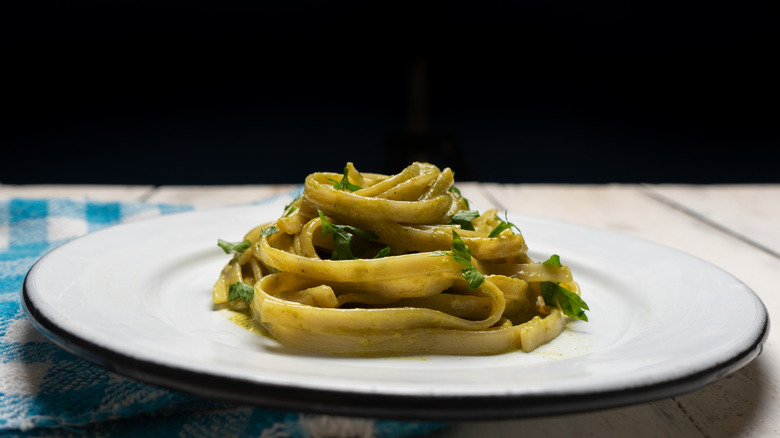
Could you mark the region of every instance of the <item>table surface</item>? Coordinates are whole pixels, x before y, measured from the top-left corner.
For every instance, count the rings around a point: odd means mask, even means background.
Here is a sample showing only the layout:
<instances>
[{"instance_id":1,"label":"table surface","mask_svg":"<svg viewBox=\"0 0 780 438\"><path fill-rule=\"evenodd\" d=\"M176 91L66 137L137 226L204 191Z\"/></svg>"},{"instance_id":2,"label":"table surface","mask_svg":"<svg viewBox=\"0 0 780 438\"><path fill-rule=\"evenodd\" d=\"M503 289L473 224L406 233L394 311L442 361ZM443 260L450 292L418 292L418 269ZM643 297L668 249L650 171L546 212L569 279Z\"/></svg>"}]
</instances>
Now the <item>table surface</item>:
<instances>
[{"instance_id":1,"label":"table surface","mask_svg":"<svg viewBox=\"0 0 780 438\"><path fill-rule=\"evenodd\" d=\"M771 319L780 315L780 197L780 185L563 185L462 183L457 186L477 210L496 208L522 214L567 221L639 237L687 252L722 268L743 281L757 293L767 307ZM532 419L458 423L448 430L447 436L459 437L508 435L522 431L530 435L555 430L558 436L650 436L757 437L780 436L780 333L772 330L760 356L745 367L728 377L688 394L654 402L602 411ZM16 197L66 197L104 201L134 201L211 206L257 201L294 188L289 185L255 186L17 186L0 184L0 200Z\"/></svg>"}]
</instances>

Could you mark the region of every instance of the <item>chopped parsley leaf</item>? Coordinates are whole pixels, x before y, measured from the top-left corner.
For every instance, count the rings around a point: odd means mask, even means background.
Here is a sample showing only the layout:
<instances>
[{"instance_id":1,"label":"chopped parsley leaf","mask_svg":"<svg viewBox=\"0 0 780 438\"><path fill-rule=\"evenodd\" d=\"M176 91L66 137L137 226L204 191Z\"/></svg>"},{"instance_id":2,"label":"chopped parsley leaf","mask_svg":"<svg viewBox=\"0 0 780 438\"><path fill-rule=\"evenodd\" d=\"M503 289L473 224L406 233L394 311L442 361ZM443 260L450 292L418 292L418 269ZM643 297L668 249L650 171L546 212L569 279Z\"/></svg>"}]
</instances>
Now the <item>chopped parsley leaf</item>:
<instances>
[{"instance_id":1,"label":"chopped parsley leaf","mask_svg":"<svg viewBox=\"0 0 780 438\"><path fill-rule=\"evenodd\" d=\"M241 253L247 249L251 246L251 242L249 240L245 240L241 242L229 242L218 238L218 246L223 249L226 254L230 254L233 252L237 253Z\"/></svg>"},{"instance_id":2,"label":"chopped parsley leaf","mask_svg":"<svg viewBox=\"0 0 780 438\"><path fill-rule=\"evenodd\" d=\"M389 256L391 251L389 246L388 246L379 251L377 254L374 258L381 258Z\"/></svg>"},{"instance_id":3,"label":"chopped parsley leaf","mask_svg":"<svg viewBox=\"0 0 780 438\"><path fill-rule=\"evenodd\" d=\"M322 211L318 210L319 215L321 222L321 226L323 237L329 234L333 234L334 247L331 258L333 260L347 260L356 259L352 252L351 245L354 237L358 237L368 241L377 240L378 236L371 231L364 230L348 225L336 225L329 222Z\"/></svg>"},{"instance_id":4,"label":"chopped parsley leaf","mask_svg":"<svg viewBox=\"0 0 780 438\"><path fill-rule=\"evenodd\" d=\"M463 200L465 205L466 209L469 209L469 202L467 198L463 197L459 189L454 186L449 187L449 191L456 194L459 198Z\"/></svg>"},{"instance_id":5,"label":"chopped parsley leaf","mask_svg":"<svg viewBox=\"0 0 780 438\"><path fill-rule=\"evenodd\" d=\"M551 306L558 305L566 316L582 320L583 321L589 321L583 310L589 310L588 306L580 296L570 291L559 284L554 282L541 282L541 289L542 297L546 305Z\"/></svg>"},{"instance_id":6,"label":"chopped parsley leaf","mask_svg":"<svg viewBox=\"0 0 780 438\"><path fill-rule=\"evenodd\" d=\"M507 220L502 220L497 214L495 217L496 220L500 221L498 225L489 233L488 237L491 238L496 237L502 232L507 229L515 228L519 234L520 232L519 228L515 225ZM506 214L505 212L505 219L507 219Z\"/></svg>"},{"instance_id":7,"label":"chopped parsley leaf","mask_svg":"<svg viewBox=\"0 0 780 438\"><path fill-rule=\"evenodd\" d=\"M471 221L479 217L479 212L475 210L461 210L450 216L450 225L460 225L461 229L472 231L476 230L475 229Z\"/></svg>"},{"instance_id":8,"label":"chopped parsley leaf","mask_svg":"<svg viewBox=\"0 0 780 438\"><path fill-rule=\"evenodd\" d=\"M300 197L301 195L299 194L288 204L284 207L283 217L287 217L293 214L297 209L297 207L293 205Z\"/></svg>"},{"instance_id":9,"label":"chopped parsley leaf","mask_svg":"<svg viewBox=\"0 0 780 438\"><path fill-rule=\"evenodd\" d=\"M360 186L350 183L348 179L348 175L349 167L345 165L343 176L341 180L337 182L333 178L328 180L333 182L333 187L339 190L344 190L346 189L353 192L362 189Z\"/></svg>"},{"instance_id":10,"label":"chopped parsley leaf","mask_svg":"<svg viewBox=\"0 0 780 438\"><path fill-rule=\"evenodd\" d=\"M239 281L229 285L229 289L228 302L230 302L240 298L243 298L248 304L252 301L254 294L254 288L247 284Z\"/></svg>"},{"instance_id":11,"label":"chopped parsley leaf","mask_svg":"<svg viewBox=\"0 0 780 438\"><path fill-rule=\"evenodd\" d=\"M479 270L474 267L471 261L471 252L458 233L452 230L453 237L452 242L451 251L433 251L430 256L441 256L445 255L450 257L458 263L467 267L460 271L462 276L467 282L470 290L476 289L484 282L485 278L483 274Z\"/></svg>"},{"instance_id":12,"label":"chopped parsley leaf","mask_svg":"<svg viewBox=\"0 0 780 438\"><path fill-rule=\"evenodd\" d=\"M558 254L553 254L549 259L541 263L546 266L561 267L563 266L561 262L560 263L560 258Z\"/></svg>"},{"instance_id":13,"label":"chopped parsley leaf","mask_svg":"<svg viewBox=\"0 0 780 438\"><path fill-rule=\"evenodd\" d=\"M279 229L274 225L270 225L270 226L263 228L260 230L260 234L267 237L277 233L279 232Z\"/></svg>"}]
</instances>

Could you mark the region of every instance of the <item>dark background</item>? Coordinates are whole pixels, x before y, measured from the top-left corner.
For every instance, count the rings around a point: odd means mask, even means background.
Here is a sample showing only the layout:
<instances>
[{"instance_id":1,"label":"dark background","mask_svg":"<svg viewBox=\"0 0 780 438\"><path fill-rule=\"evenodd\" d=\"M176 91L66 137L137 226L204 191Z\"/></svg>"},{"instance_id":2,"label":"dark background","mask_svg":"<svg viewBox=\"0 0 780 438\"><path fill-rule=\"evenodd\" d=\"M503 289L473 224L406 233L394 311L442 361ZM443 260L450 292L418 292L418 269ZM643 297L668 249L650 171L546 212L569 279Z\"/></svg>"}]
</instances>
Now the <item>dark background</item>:
<instances>
[{"instance_id":1,"label":"dark background","mask_svg":"<svg viewBox=\"0 0 780 438\"><path fill-rule=\"evenodd\" d=\"M395 172L415 158L454 168L458 180L593 183L626 182L738 183L779 182L778 155L777 14L772 2L735 2L727 5L653 2L520 2L461 7L453 3L298 2L283 4L212 2L29 2L3 6L3 118L1 135L0 183L220 184L299 183L311 171L340 171L348 160L366 172Z\"/></svg>"}]
</instances>

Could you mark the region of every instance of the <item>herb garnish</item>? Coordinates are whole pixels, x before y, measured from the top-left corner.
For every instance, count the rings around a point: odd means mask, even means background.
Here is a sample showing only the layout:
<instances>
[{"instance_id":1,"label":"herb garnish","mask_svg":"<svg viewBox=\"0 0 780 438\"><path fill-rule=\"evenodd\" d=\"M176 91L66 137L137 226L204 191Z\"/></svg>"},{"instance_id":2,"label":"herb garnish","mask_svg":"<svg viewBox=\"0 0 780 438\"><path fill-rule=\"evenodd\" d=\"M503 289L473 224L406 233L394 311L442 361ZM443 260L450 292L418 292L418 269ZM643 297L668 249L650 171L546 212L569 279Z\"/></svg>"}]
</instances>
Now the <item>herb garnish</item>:
<instances>
[{"instance_id":1,"label":"herb garnish","mask_svg":"<svg viewBox=\"0 0 780 438\"><path fill-rule=\"evenodd\" d=\"M495 219L499 221L499 224L489 233L488 237L491 238L496 237L502 232L507 229L515 228L519 234L520 232L519 228L514 224L508 221L507 217L505 212L505 219L507 220L503 220L496 214Z\"/></svg>"},{"instance_id":2,"label":"herb garnish","mask_svg":"<svg viewBox=\"0 0 780 438\"><path fill-rule=\"evenodd\" d=\"M345 165L344 172L343 176L340 182L329 178L328 180L333 182L333 187L338 190L342 190L346 189L354 192L363 188L359 186L349 182L348 177L349 167Z\"/></svg>"},{"instance_id":3,"label":"herb garnish","mask_svg":"<svg viewBox=\"0 0 780 438\"><path fill-rule=\"evenodd\" d=\"M589 321L583 310L589 310L588 306L580 296L568 290L559 284L552 282L541 282L541 292L546 305L557 303L565 315L574 318L585 321Z\"/></svg>"},{"instance_id":4,"label":"herb garnish","mask_svg":"<svg viewBox=\"0 0 780 438\"><path fill-rule=\"evenodd\" d=\"M463 197L459 189L454 186L449 187L449 192L455 193L459 198L463 200L465 205L466 209L469 209L469 202L467 198Z\"/></svg>"},{"instance_id":5,"label":"herb garnish","mask_svg":"<svg viewBox=\"0 0 780 438\"><path fill-rule=\"evenodd\" d=\"M302 195L298 194L291 202L284 207L283 217L287 217L294 213L297 209L297 207L293 205L300 197Z\"/></svg>"},{"instance_id":6,"label":"herb garnish","mask_svg":"<svg viewBox=\"0 0 780 438\"><path fill-rule=\"evenodd\" d=\"M484 281L484 275L479 270L474 267L471 261L471 251L456 231L452 230L453 238L452 240L451 251L435 251L430 255L435 256L440 256L445 255L450 257L458 263L467 267L460 271L463 277L467 281L470 291L478 288Z\"/></svg>"},{"instance_id":7,"label":"herb garnish","mask_svg":"<svg viewBox=\"0 0 780 438\"><path fill-rule=\"evenodd\" d=\"M241 242L229 242L218 238L218 246L223 249L226 254L230 254L233 252L237 253L241 253L247 249L251 246L251 242L249 240L245 240Z\"/></svg>"},{"instance_id":8,"label":"herb garnish","mask_svg":"<svg viewBox=\"0 0 780 438\"><path fill-rule=\"evenodd\" d=\"M254 288L247 284L239 281L234 283L230 284L229 289L228 302L230 302L243 297L248 304L252 301L254 294Z\"/></svg>"},{"instance_id":9,"label":"herb garnish","mask_svg":"<svg viewBox=\"0 0 780 438\"><path fill-rule=\"evenodd\" d=\"M260 232L261 235L266 237L270 236L279 232L279 230L275 225L271 225L269 226L261 229Z\"/></svg>"},{"instance_id":10,"label":"herb garnish","mask_svg":"<svg viewBox=\"0 0 780 438\"><path fill-rule=\"evenodd\" d=\"M570 291L559 284L554 282L541 282L541 289L542 297L546 305L551 306L557 304L566 316L567 316L585 321L589 321L583 310L589 310L589 307L581 297L575 293ZM562 267L559 256L554 253L549 259L541 263L547 266Z\"/></svg>"},{"instance_id":11,"label":"herb garnish","mask_svg":"<svg viewBox=\"0 0 780 438\"><path fill-rule=\"evenodd\" d=\"M475 229L471 221L479 217L479 212L475 210L461 210L450 216L450 220L449 224L460 225L461 229L472 231L476 230Z\"/></svg>"},{"instance_id":12,"label":"herb garnish","mask_svg":"<svg viewBox=\"0 0 780 438\"><path fill-rule=\"evenodd\" d=\"M556 254L552 254L549 259L541 263L546 266L561 267L563 266L561 262L560 261L560 256Z\"/></svg>"},{"instance_id":13,"label":"herb garnish","mask_svg":"<svg viewBox=\"0 0 780 438\"><path fill-rule=\"evenodd\" d=\"M352 252L351 247L352 239L356 236L368 241L377 240L378 236L371 231L363 230L359 228L347 225L336 225L329 222L322 211L318 209L318 213L321 221L322 234L324 238L328 234L333 234L334 249L332 253L331 259L336 260L347 260L356 259Z\"/></svg>"},{"instance_id":14,"label":"herb garnish","mask_svg":"<svg viewBox=\"0 0 780 438\"><path fill-rule=\"evenodd\" d=\"M389 246L387 246L378 252L376 256L373 258L381 258L386 257L390 255L391 250Z\"/></svg>"}]
</instances>

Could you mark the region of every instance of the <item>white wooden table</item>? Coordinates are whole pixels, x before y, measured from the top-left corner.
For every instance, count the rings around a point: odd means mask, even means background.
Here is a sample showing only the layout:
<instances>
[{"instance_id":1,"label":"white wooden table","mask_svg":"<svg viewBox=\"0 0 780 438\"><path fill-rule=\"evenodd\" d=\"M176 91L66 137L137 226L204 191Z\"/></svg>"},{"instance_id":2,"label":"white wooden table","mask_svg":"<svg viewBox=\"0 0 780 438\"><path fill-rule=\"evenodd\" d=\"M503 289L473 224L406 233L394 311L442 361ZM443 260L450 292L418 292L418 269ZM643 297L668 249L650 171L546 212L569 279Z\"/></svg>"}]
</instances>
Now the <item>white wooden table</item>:
<instances>
[{"instance_id":1,"label":"white wooden table","mask_svg":"<svg viewBox=\"0 0 780 438\"><path fill-rule=\"evenodd\" d=\"M467 183L458 185L473 207L483 210L494 207L518 213L567 221L636 236L678 249L713 263L741 279L761 297L775 322L780 314L780 185L683 186L679 185L509 185ZM746 367L731 376L689 394L655 402L609 410L536 419L456 424L446 435L456 437L471 437L535 435L619 437L683 436L722 437L780 437L780 332L771 329L763 353ZM15 197L87 197L95 200L142 201L214 206L255 201L289 190L293 186L214 186L208 187L176 186L18 186L0 185L0 199Z\"/></svg>"}]
</instances>

